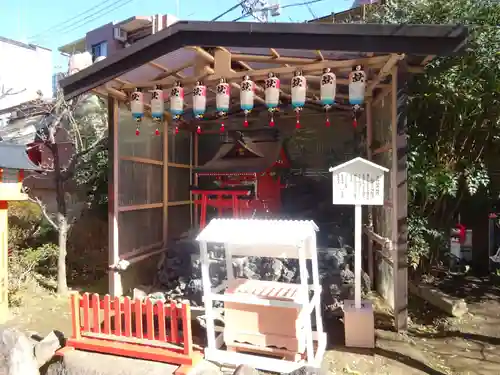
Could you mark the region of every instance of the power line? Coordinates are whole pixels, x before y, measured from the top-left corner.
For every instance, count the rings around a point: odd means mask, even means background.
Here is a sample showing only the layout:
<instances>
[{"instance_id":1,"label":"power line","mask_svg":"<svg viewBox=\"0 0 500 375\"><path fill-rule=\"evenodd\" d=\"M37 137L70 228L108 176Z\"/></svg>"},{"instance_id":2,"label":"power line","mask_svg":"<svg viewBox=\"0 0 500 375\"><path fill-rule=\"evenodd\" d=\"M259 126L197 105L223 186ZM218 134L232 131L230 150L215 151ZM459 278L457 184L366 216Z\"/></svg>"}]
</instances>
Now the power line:
<instances>
[{"instance_id":1,"label":"power line","mask_svg":"<svg viewBox=\"0 0 500 375\"><path fill-rule=\"evenodd\" d=\"M292 7L303 6L307 6L311 14L312 12L313 14L311 7L310 9L310 4L321 2L326 0L310 0L308 1L302 2L289 4L287 5L281 6L281 9L292 8ZM237 18L232 21L234 22L239 21L243 19L253 15L251 11L250 11L243 14ZM273 7L266 7L268 8L263 8L257 10L259 11L266 11L273 10ZM316 18L315 16L312 17ZM226 14L225 12L224 15Z\"/></svg>"},{"instance_id":2,"label":"power line","mask_svg":"<svg viewBox=\"0 0 500 375\"><path fill-rule=\"evenodd\" d=\"M123 2L123 0L118 0L111 4L107 7L100 11L105 10L111 7L111 5L115 4L116 3L120 3L116 6L111 8L109 11L102 13L98 12L97 17L90 18L93 16L91 15L81 20L82 21L89 20L85 22L80 24L79 24L74 27L73 27L68 30L65 30L62 32L67 33L73 31L82 27L106 15L111 13L120 8L136 0L128 0Z\"/></svg>"},{"instance_id":3,"label":"power line","mask_svg":"<svg viewBox=\"0 0 500 375\"><path fill-rule=\"evenodd\" d=\"M223 17L227 14L238 8L243 5L246 1L247 0L243 0L234 6L225 11L217 16L213 19L210 21L216 21Z\"/></svg>"},{"instance_id":4,"label":"power line","mask_svg":"<svg viewBox=\"0 0 500 375\"><path fill-rule=\"evenodd\" d=\"M34 39L39 36L47 33L48 32L59 28L60 26L65 25L74 20L78 18L91 12L96 10L96 7L92 7L94 8L90 8L85 11L80 13L75 16L64 21L58 24L56 24L47 29L46 29L41 32L30 37L29 39ZM113 0L105 0L99 4L97 7L98 8L105 4Z\"/></svg>"}]
</instances>

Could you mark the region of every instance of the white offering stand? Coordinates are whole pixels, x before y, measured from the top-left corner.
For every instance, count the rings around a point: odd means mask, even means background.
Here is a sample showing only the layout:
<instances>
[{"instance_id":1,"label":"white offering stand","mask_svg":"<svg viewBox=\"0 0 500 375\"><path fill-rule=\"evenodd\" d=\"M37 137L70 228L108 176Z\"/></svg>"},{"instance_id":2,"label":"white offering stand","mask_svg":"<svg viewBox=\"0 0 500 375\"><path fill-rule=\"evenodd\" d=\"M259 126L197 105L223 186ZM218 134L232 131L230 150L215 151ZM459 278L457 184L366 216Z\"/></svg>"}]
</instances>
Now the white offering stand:
<instances>
[{"instance_id":1,"label":"white offering stand","mask_svg":"<svg viewBox=\"0 0 500 375\"><path fill-rule=\"evenodd\" d=\"M203 288L206 319L208 345L205 349L205 359L224 364L236 365L246 364L262 370L288 373L306 365L311 367L320 368L326 347L326 335L323 329L321 310L321 292L316 243L316 232L319 228L311 221L303 221L240 219L213 219L198 236L197 240L200 244ZM296 362L228 351L220 349L224 342L223 334L215 335L213 300L243 304L300 309L295 326L302 328L306 351L306 359ZM234 294L222 294L223 290L236 282L233 272L232 259L235 256L255 256L281 258L294 258L299 260L300 272L300 285L297 298L291 301L261 298L249 295L245 296ZM207 243L224 243L228 273L227 281L217 288L212 288L209 273L209 258L207 250ZM306 259L312 259L312 284L308 286L308 274L306 266ZM316 331L312 330L311 313L315 310ZM314 293L309 300L309 291ZM284 287L291 284L282 283Z\"/></svg>"},{"instance_id":2,"label":"white offering stand","mask_svg":"<svg viewBox=\"0 0 500 375\"><path fill-rule=\"evenodd\" d=\"M360 157L358 157L328 170L332 173L332 204L337 205L355 205L355 233L354 237L355 261L354 267L355 279L355 292L354 301L344 301L344 315L345 337L346 346L361 347L374 347L374 322L373 309L370 302L361 300L362 251L362 205L384 205L384 174L390 170Z\"/></svg>"}]
</instances>

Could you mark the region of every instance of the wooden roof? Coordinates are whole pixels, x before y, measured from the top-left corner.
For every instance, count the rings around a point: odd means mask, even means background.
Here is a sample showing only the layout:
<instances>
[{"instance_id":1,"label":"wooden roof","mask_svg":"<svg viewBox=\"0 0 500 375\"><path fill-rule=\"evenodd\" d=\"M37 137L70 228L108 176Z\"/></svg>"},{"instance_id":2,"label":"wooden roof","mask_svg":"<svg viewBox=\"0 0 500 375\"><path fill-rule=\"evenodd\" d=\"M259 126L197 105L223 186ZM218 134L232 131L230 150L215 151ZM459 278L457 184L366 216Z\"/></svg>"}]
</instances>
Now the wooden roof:
<instances>
[{"instance_id":1,"label":"wooden roof","mask_svg":"<svg viewBox=\"0 0 500 375\"><path fill-rule=\"evenodd\" d=\"M195 172L200 174L207 173L218 173L222 174L227 173L262 173L274 165L279 160L281 151L283 147L283 143L274 129L269 129L266 133L263 129L259 132L242 132L238 131L229 133L230 141L223 143L217 153L212 159L202 166L195 168ZM240 149L243 151L241 155L237 155Z\"/></svg>"},{"instance_id":2,"label":"wooden roof","mask_svg":"<svg viewBox=\"0 0 500 375\"><path fill-rule=\"evenodd\" d=\"M198 55L204 54L194 46L223 47L232 53L232 61L251 63L302 65L302 69L312 73L322 67L341 68L349 68L354 64L370 64L367 56L372 56L372 63L382 69L385 57L376 55L385 54L387 59L390 54L420 55L422 59L429 55L449 55L457 52L463 48L468 35L467 27L454 25L404 25L370 24L272 23L233 22L179 21L173 25L152 35L73 75L63 79L60 84L67 99L96 88L137 69L149 65L157 59L168 59L175 60L175 54L185 47L190 47ZM178 77L180 72L193 65L193 61L189 64L189 58L182 56L186 66L168 67L162 74L171 76L156 80L149 78L148 85L136 78L123 86L129 89L135 86L147 86L160 80L162 84L171 84ZM248 48L272 50L267 56L252 51L252 56L260 56L253 61L240 59L249 54ZM210 72L205 72L203 79L208 82L216 82L221 76ZM241 79L245 72L234 71L227 79L232 80ZM214 64L213 55L209 52L203 56L208 64ZM351 58L338 56L338 51L351 54ZM200 78L191 72L190 82ZM321 63L321 67L308 65L315 62ZM257 70L255 65L246 71ZM340 60L352 60L343 64Z\"/></svg>"},{"instance_id":3,"label":"wooden roof","mask_svg":"<svg viewBox=\"0 0 500 375\"><path fill-rule=\"evenodd\" d=\"M20 145L12 144L4 142L0 142L0 168L12 169L19 170L40 170L40 168L31 162L27 154L26 148L24 145Z\"/></svg>"}]
</instances>

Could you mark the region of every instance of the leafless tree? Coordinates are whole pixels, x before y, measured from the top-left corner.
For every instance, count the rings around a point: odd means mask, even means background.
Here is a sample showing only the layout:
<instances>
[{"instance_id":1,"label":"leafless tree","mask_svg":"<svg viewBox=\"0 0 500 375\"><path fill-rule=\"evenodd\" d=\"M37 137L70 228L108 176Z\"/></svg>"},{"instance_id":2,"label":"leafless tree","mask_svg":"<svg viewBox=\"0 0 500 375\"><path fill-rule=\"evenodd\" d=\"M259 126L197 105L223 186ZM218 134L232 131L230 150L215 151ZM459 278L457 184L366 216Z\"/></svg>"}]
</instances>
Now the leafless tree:
<instances>
[{"instance_id":1,"label":"leafless tree","mask_svg":"<svg viewBox=\"0 0 500 375\"><path fill-rule=\"evenodd\" d=\"M7 89L3 83L1 86L0 84L0 100L1 100L8 96L11 96L19 94L27 90L24 89L18 90L16 90L12 89L14 88L9 88Z\"/></svg>"},{"instance_id":2,"label":"leafless tree","mask_svg":"<svg viewBox=\"0 0 500 375\"><path fill-rule=\"evenodd\" d=\"M32 194L30 199L41 207L44 216L58 233L58 244L59 248L58 263L57 290L59 294L68 293L66 261L68 233L77 217L78 208L72 207L69 198L72 192L68 191L69 183L74 177L79 161L86 155L101 148L106 146L107 118L104 102L95 96L87 95L68 101L64 99L62 92L58 92L56 99L50 103L40 101L39 105L45 122L38 135L46 149L50 150L53 157L53 169L46 169L47 176L52 176L55 184L56 207L55 212L50 212L45 203L40 199ZM74 146L74 151L69 160L61 160L60 150L57 144L57 139L56 135L61 128L69 133Z\"/></svg>"}]
</instances>

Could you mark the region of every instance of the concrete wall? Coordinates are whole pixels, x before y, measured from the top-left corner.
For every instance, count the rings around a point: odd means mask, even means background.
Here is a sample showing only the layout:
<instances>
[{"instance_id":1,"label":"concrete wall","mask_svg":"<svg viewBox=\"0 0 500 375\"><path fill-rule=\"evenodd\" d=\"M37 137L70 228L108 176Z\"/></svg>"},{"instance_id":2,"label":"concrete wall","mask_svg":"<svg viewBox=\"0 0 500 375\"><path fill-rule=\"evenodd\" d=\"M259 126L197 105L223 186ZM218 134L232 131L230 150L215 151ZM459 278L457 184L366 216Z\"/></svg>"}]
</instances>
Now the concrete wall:
<instances>
[{"instance_id":1,"label":"concrete wall","mask_svg":"<svg viewBox=\"0 0 500 375\"><path fill-rule=\"evenodd\" d=\"M11 90L19 93L15 95L8 95L0 100L0 110L18 105L25 102L38 98L37 91L41 91L44 98L48 99L52 98L52 54L51 50L10 40L4 38L0 38L0 97L2 88L4 91Z\"/></svg>"}]
</instances>

